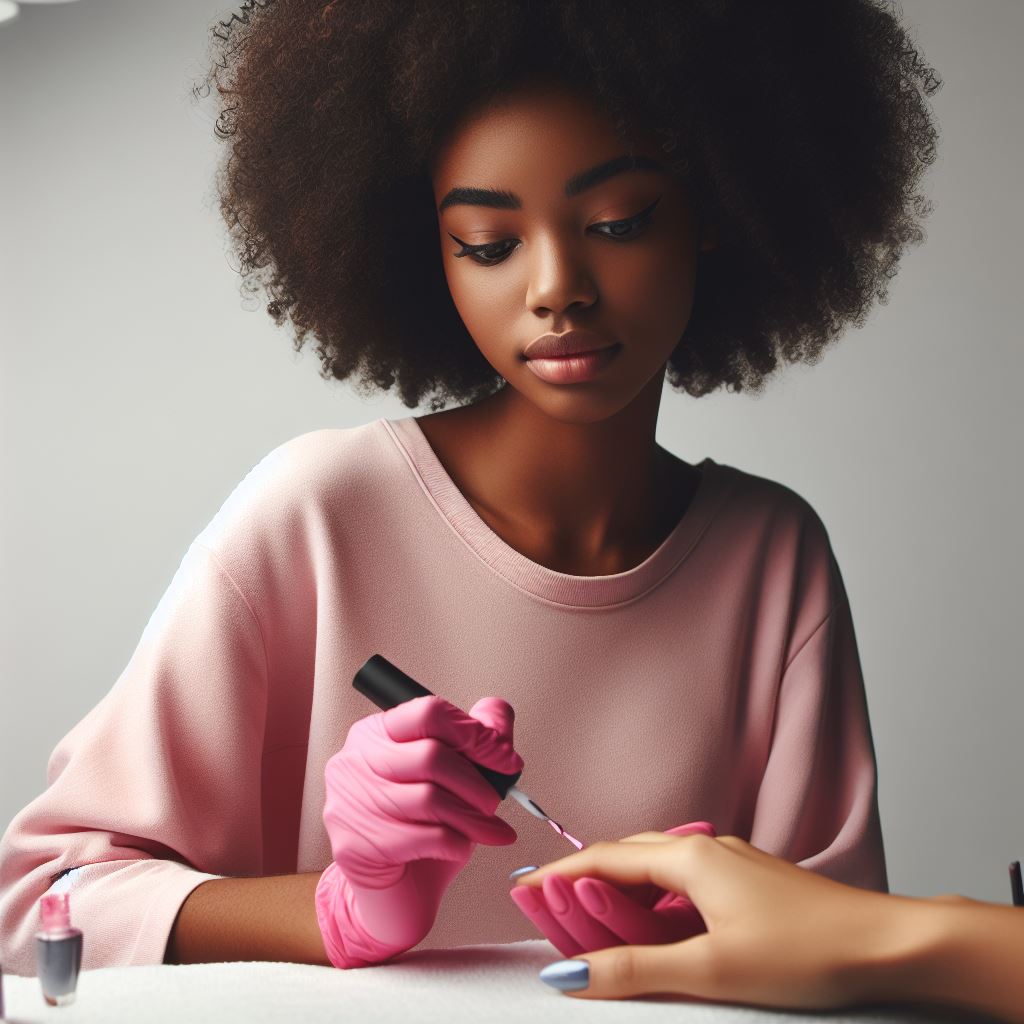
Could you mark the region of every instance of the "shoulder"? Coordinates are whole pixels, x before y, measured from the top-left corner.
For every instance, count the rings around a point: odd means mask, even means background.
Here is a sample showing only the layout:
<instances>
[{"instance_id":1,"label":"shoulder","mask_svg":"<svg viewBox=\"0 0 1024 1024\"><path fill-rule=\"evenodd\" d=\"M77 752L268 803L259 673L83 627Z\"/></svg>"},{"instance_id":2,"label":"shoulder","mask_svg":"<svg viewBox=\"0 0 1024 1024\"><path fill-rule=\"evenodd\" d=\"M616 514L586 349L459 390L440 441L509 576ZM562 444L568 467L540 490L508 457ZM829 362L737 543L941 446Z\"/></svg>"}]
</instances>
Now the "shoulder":
<instances>
[{"instance_id":1,"label":"shoulder","mask_svg":"<svg viewBox=\"0 0 1024 1024\"><path fill-rule=\"evenodd\" d=\"M196 542L217 551L241 534L254 538L260 534L285 538L313 530L323 516L356 515L367 508L369 496L379 487L387 456L394 457L394 446L390 443L382 420L353 427L314 429L283 442L263 456L235 486L205 529L196 537Z\"/></svg>"},{"instance_id":2,"label":"shoulder","mask_svg":"<svg viewBox=\"0 0 1024 1024\"><path fill-rule=\"evenodd\" d=\"M759 577L764 588L777 596L783 593L800 596L825 613L844 598L845 591L828 529L814 504L794 486L731 466L722 465L717 468L722 472L728 494L718 517L723 543L735 547L752 573Z\"/></svg>"},{"instance_id":3,"label":"shoulder","mask_svg":"<svg viewBox=\"0 0 1024 1024\"><path fill-rule=\"evenodd\" d=\"M716 469L721 476L729 497L728 503L734 515L741 519L748 528L765 531L778 537L787 534L798 535L825 545L829 542L827 529L817 510L808 499L791 485L726 464L716 464Z\"/></svg>"}]
</instances>

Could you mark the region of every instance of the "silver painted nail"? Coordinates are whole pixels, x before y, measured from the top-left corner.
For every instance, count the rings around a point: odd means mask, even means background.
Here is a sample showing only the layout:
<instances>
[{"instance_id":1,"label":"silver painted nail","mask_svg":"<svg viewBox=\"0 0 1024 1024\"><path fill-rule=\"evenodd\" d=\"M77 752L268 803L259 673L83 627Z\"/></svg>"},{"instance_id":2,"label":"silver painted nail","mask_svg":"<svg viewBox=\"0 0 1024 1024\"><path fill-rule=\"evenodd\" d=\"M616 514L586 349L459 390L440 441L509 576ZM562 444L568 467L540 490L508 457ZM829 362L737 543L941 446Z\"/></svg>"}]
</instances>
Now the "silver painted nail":
<instances>
[{"instance_id":1,"label":"silver painted nail","mask_svg":"<svg viewBox=\"0 0 1024 1024\"><path fill-rule=\"evenodd\" d=\"M547 984L561 991L579 991L587 988L589 984L589 965L587 961L575 960L564 960L553 963L542 969L539 975L540 979Z\"/></svg>"},{"instance_id":2,"label":"silver painted nail","mask_svg":"<svg viewBox=\"0 0 1024 1024\"><path fill-rule=\"evenodd\" d=\"M510 873L509 877L510 881L515 879L522 875L537 870L538 866L534 865L528 865L517 869Z\"/></svg>"}]
</instances>

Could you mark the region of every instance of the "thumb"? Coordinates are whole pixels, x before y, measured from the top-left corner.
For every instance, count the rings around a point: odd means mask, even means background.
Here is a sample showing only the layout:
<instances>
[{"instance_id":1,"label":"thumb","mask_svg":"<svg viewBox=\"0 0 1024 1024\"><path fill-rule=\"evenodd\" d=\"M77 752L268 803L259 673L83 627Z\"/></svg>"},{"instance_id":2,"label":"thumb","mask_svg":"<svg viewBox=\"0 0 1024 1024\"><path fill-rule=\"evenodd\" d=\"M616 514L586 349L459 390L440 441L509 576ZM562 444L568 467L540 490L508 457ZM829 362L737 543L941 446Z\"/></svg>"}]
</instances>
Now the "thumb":
<instances>
[{"instance_id":1,"label":"thumb","mask_svg":"<svg viewBox=\"0 0 1024 1024\"><path fill-rule=\"evenodd\" d=\"M553 987L579 998L613 999L655 994L687 995L702 998L716 998L708 965L710 936L706 934L673 944L613 947L588 953L583 957L560 961L549 965L540 972L540 978Z\"/></svg>"},{"instance_id":2,"label":"thumb","mask_svg":"<svg viewBox=\"0 0 1024 1024\"><path fill-rule=\"evenodd\" d=\"M469 711L469 715L498 733L500 737L511 745L513 741L514 709L505 700L495 697L486 697L477 701Z\"/></svg>"}]
</instances>

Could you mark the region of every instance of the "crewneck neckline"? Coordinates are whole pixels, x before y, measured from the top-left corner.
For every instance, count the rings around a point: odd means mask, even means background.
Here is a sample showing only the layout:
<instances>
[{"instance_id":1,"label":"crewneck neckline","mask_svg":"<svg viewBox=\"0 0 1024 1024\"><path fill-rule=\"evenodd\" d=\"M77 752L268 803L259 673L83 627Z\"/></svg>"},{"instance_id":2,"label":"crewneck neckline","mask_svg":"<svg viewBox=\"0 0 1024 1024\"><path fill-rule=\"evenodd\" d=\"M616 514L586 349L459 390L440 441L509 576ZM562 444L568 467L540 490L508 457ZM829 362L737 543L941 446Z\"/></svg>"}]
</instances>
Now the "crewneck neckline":
<instances>
[{"instance_id":1,"label":"crewneck neckline","mask_svg":"<svg viewBox=\"0 0 1024 1024\"><path fill-rule=\"evenodd\" d=\"M564 574L534 561L507 543L484 521L455 484L428 441L415 416L377 420L388 432L414 473L426 497L464 544L498 575L517 588L549 603L580 608L603 608L637 600L665 580L689 555L712 521L734 478L734 470L707 457L696 466L701 469L701 479L684 515L664 540L642 563L620 573L592 576Z\"/></svg>"}]
</instances>

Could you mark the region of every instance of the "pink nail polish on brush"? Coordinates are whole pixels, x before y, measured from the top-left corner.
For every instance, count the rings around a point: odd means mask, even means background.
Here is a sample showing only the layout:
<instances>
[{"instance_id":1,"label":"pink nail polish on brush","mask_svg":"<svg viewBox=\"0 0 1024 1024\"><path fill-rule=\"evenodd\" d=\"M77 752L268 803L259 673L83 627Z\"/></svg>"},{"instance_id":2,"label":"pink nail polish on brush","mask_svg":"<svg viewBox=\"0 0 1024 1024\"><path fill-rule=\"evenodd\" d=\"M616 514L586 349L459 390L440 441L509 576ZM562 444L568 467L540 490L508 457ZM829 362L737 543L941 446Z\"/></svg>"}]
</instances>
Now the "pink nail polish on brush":
<instances>
[{"instance_id":1,"label":"pink nail polish on brush","mask_svg":"<svg viewBox=\"0 0 1024 1024\"><path fill-rule=\"evenodd\" d=\"M36 967L45 1000L50 1006L63 1006L73 1002L81 963L83 935L81 930L70 925L69 893L43 895L40 900L40 911L42 927L36 934Z\"/></svg>"}]
</instances>

